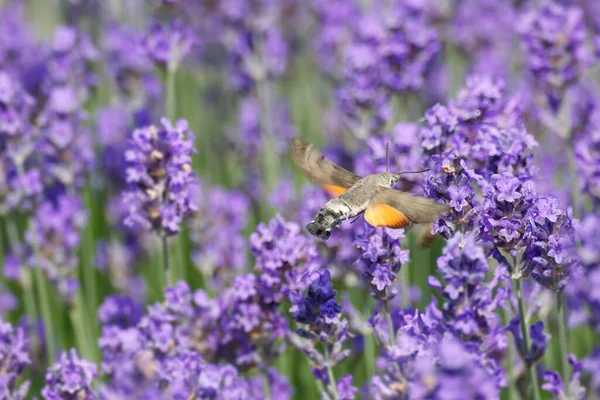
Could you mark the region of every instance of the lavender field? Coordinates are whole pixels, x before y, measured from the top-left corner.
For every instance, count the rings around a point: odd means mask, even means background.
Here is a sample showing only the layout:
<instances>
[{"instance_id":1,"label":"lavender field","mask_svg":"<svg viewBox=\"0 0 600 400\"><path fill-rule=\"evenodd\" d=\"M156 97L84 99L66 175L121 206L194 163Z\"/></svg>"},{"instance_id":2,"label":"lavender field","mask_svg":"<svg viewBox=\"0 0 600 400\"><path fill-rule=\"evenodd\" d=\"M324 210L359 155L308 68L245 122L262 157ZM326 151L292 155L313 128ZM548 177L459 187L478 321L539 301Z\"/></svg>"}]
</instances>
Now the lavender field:
<instances>
[{"instance_id":1,"label":"lavender field","mask_svg":"<svg viewBox=\"0 0 600 400\"><path fill-rule=\"evenodd\" d=\"M0 0L0 307L0 400L173 399L177 400L350 399L401 400L600 399L600 1L587 0ZM404 204L378 203L381 185L372 187L367 206L356 210L349 189L359 178L388 171L401 179L385 183L403 193ZM293 149L300 143L313 143L322 179L308 173ZM326 231L309 224L331 221ZM332 203L352 212L335 214ZM332 170L353 182L336 180Z\"/></svg>"}]
</instances>

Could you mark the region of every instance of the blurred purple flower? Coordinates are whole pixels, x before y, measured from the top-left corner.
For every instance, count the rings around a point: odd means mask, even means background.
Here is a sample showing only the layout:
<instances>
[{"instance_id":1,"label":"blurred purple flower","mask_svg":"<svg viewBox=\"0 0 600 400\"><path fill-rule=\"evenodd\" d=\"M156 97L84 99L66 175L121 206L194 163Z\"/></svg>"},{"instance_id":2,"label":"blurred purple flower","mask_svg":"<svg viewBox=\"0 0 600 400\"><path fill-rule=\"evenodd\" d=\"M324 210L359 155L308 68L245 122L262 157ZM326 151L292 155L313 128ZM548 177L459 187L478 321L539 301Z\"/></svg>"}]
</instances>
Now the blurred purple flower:
<instances>
[{"instance_id":1,"label":"blurred purple flower","mask_svg":"<svg viewBox=\"0 0 600 400\"><path fill-rule=\"evenodd\" d=\"M441 47L436 30L430 25L426 15L400 3L387 12L384 21L387 34L379 49L381 56L382 63L381 78L384 84L389 87L392 92L399 93L418 90L422 87L426 73L434 57Z\"/></svg>"},{"instance_id":2,"label":"blurred purple flower","mask_svg":"<svg viewBox=\"0 0 600 400\"><path fill-rule=\"evenodd\" d=\"M35 100L25 92L18 79L6 71L0 70L0 213L5 214L14 209L25 211L30 210L35 199L43 190L41 174L34 157L35 153L38 149L37 134L30 122L34 114Z\"/></svg>"},{"instance_id":3,"label":"blurred purple flower","mask_svg":"<svg viewBox=\"0 0 600 400\"><path fill-rule=\"evenodd\" d=\"M143 306L131 297L115 295L107 297L99 308L98 311L98 321L104 326L117 326L121 328L127 328L135 326L140 320L143 314Z\"/></svg>"},{"instance_id":4,"label":"blurred purple flower","mask_svg":"<svg viewBox=\"0 0 600 400\"><path fill-rule=\"evenodd\" d=\"M59 293L67 302L72 301L72 296L80 285L75 273L79 264L78 249L81 238L81 232L85 226L87 219L87 214L79 198L67 195L60 195L54 200L46 200L38 206L33 217L31 228L25 234L27 246L27 259L22 261L30 266L42 268L50 281L56 286ZM35 253L35 247L39 250L38 254Z\"/></svg>"},{"instance_id":5,"label":"blurred purple flower","mask_svg":"<svg viewBox=\"0 0 600 400\"><path fill-rule=\"evenodd\" d=\"M351 375L346 375L337 381L337 390L340 400L354 400L355 396L358 389L352 386L353 376Z\"/></svg>"},{"instance_id":6,"label":"blurred purple flower","mask_svg":"<svg viewBox=\"0 0 600 400\"><path fill-rule=\"evenodd\" d=\"M243 193L236 191L230 191L217 187L206 188L197 186L195 203L198 210L193 213L190 228L190 237L195 247L192 257L196 266L205 276L215 280L215 284L219 286L232 280L234 274L245 269L247 265L247 241L243 233L247 223L247 217L250 207L248 199Z\"/></svg>"},{"instance_id":7,"label":"blurred purple flower","mask_svg":"<svg viewBox=\"0 0 600 400\"><path fill-rule=\"evenodd\" d=\"M534 80L541 88L542 92L546 95L551 112L557 113L561 103L564 91L574 84L578 82L589 66L592 60L592 55L586 44L586 33L582 9L575 6L566 6L552 1L542 5L526 14L520 22L519 29L522 39L526 65Z\"/></svg>"},{"instance_id":8,"label":"blurred purple flower","mask_svg":"<svg viewBox=\"0 0 600 400\"><path fill-rule=\"evenodd\" d=\"M142 41L142 46L146 55L156 64L162 69L176 70L188 53L192 50L194 46L198 46L199 40L192 29L179 20L174 20L167 24L156 23L151 26L148 32Z\"/></svg>"},{"instance_id":9,"label":"blurred purple flower","mask_svg":"<svg viewBox=\"0 0 600 400\"><path fill-rule=\"evenodd\" d=\"M17 383L27 366L31 365L30 354L30 344L24 329L20 327L14 328L11 324L4 322L0 322L0 370L3 372L0 375L0 397L8 399L21 400L25 399L29 386L29 381L24 382L19 385Z\"/></svg>"},{"instance_id":10,"label":"blurred purple flower","mask_svg":"<svg viewBox=\"0 0 600 400\"><path fill-rule=\"evenodd\" d=\"M581 400L586 399L586 387L579 382L582 368L584 368L585 361L578 361L573 354L569 354L568 361L572 368L573 369L569 387L570 391L568 398L575 400ZM564 384L560 375L554 371L545 371L543 375L543 382L541 388L553 394L557 398L565 398L567 397L564 390Z\"/></svg>"},{"instance_id":11,"label":"blurred purple flower","mask_svg":"<svg viewBox=\"0 0 600 400\"><path fill-rule=\"evenodd\" d=\"M85 400L92 400L97 398L97 393L92 387L92 381L99 376L97 374L97 369L94 364L79 358L75 349L71 349L69 353L63 352L57 362L49 368L46 377L46 384L42 390L42 396L48 400L60 400L66 398L75 398Z\"/></svg>"}]
</instances>

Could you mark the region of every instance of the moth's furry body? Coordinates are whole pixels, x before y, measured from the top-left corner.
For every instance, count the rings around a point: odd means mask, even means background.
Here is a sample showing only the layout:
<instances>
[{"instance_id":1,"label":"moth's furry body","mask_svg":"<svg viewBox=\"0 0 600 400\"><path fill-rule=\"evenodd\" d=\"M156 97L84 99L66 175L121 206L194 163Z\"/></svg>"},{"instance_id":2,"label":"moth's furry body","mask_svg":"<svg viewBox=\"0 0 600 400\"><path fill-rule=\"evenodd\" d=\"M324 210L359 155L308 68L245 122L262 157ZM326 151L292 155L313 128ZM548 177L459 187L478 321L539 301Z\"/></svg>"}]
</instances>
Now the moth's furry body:
<instances>
[{"instance_id":1,"label":"moth's furry body","mask_svg":"<svg viewBox=\"0 0 600 400\"><path fill-rule=\"evenodd\" d=\"M305 226L311 234L325 240L329 238L331 230L339 227L342 222L358 215L365 211L370 204L373 196L375 194L378 187L390 188L399 178L387 172L367 176L359 180L350 188L344 193L338 197L330 200L324 205L313 220Z\"/></svg>"}]
</instances>

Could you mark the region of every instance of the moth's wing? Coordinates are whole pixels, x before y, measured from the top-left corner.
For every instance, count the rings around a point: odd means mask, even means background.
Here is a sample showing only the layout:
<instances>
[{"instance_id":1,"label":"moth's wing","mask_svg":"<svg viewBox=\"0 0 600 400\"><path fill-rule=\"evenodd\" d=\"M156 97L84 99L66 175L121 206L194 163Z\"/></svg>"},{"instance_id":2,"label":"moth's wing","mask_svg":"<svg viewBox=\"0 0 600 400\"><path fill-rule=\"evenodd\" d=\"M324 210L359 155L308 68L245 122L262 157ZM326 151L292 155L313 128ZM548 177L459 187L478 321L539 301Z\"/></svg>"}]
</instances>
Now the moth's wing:
<instances>
[{"instance_id":1,"label":"moth's wing","mask_svg":"<svg viewBox=\"0 0 600 400\"><path fill-rule=\"evenodd\" d=\"M334 197L342 194L356 183L361 177L337 165L324 157L321 152L312 145L304 142L298 139L292 139L291 148L291 154L294 162L304 173L310 180L324 188L329 193Z\"/></svg>"},{"instance_id":2,"label":"moth's wing","mask_svg":"<svg viewBox=\"0 0 600 400\"><path fill-rule=\"evenodd\" d=\"M370 224L377 227L400 228L406 227L412 223L429 223L434 222L439 219L442 212L449 210L448 206L440 204L428 198L412 195L408 193L387 188L379 187L372 198L369 206L366 210L364 216L365 220Z\"/></svg>"}]
</instances>

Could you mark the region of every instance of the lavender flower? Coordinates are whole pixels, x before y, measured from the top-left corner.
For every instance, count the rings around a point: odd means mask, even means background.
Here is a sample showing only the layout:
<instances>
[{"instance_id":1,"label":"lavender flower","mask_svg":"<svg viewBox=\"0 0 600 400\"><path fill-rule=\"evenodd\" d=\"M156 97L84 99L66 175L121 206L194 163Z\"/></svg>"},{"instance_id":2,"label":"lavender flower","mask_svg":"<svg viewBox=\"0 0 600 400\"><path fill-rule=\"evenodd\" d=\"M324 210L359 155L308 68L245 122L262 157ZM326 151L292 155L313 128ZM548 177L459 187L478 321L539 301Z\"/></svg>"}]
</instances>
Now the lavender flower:
<instances>
[{"instance_id":1,"label":"lavender flower","mask_svg":"<svg viewBox=\"0 0 600 400\"><path fill-rule=\"evenodd\" d=\"M194 46L198 45L198 40L192 29L181 22L182 21L175 20L168 24L153 24L144 38L142 44L146 54L152 61L162 69L177 70L179 66L187 54L191 51Z\"/></svg>"},{"instance_id":2,"label":"lavender flower","mask_svg":"<svg viewBox=\"0 0 600 400\"><path fill-rule=\"evenodd\" d=\"M97 377L96 366L88 361L79 359L75 349L71 349L69 353L63 352L57 362L48 370L46 377L46 385L42 390L43 397L48 400L58 400L68 398L74 398L86 400L92 400L98 397L91 385L93 380Z\"/></svg>"},{"instance_id":3,"label":"lavender flower","mask_svg":"<svg viewBox=\"0 0 600 400\"><path fill-rule=\"evenodd\" d=\"M130 297L122 296L108 296L98 310L98 319L103 326L117 326L121 328L127 328L135 326L140 320L143 314L143 309L142 305Z\"/></svg>"},{"instance_id":4,"label":"lavender flower","mask_svg":"<svg viewBox=\"0 0 600 400\"><path fill-rule=\"evenodd\" d=\"M349 338L348 320L340 320L342 306L337 303L336 296L337 292L333 290L329 272L325 269L316 273L317 277L308 287L306 292L298 291L291 291L289 295L290 300L293 305L291 309L293 319L300 324L301 328L296 329L296 333L299 337L288 335L288 339L293 346L303 351L308 357L312 365L311 369L315 378L319 379L325 386L329 396L338 397L334 395L340 389L346 397L353 398L354 389L351 385L351 376L347 376L337 383L330 381L333 374L332 368L350 355L350 349L343 349L344 342ZM323 355L317 348L317 343L324 343L325 349Z\"/></svg>"},{"instance_id":5,"label":"lavender flower","mask_svg":"<svg viewBox=\"0 0 600 400\"><path fill-rule=\"evenodd\" d=\"M23 328L15 328L8 323L0 322L0 369L2 373L0 377L0 397L10 399L20 400L25 399L29 386L29 382L25 382L18 386L17 381L24 370L31 362L29 356L30 346Z\"/></svg>"},{"instance_id":6,"label":"lavender flower","mask_svg":"<svg viewBox=\"0 0 600 400\"><path fill-rule=\"evenodd\" d=\"M100 388L102 398L126 397L175 398L187 398L193 394L200 398L237 398L243 392L251 399L264 398L264 384L260 378L245 379L239 376L236 367L230 364L210 364L230 361L241 370L265 366L275 358L281 350L275 341L286 331L287 322L283 316L275 311L277 304L271 305L263 303L256 287L256 278L252 275L242 275L237 278L233 286L214 299L209 299L202 290L192 294L186 283L180 281L177 285L166 290L164 302L151 306L147 314L135 325L113 324L105 325L100 343L104 358L103 368L108 378L107 383ZM285 399L292 394L287 382L273 370L265 367L265 374L270 386Z\"/></svg>"},{"instance_id":7,"label":"lavender flower","mask_svg":"<svg viewBox=\"0 0 600 400\"><path fill-rule=\"evenodd\" d=\"M532 181L523 182L508 172L501 175L497 174L491 176L492 186L487 189L481 211L480 230L480 238L486 242L493 243L496 249L500 249L516 257L526 244L525 237L526 222L529 210L533 203L535 196L535 191Z\"/></svg>"},{"instance_id":8,"label":"lavender flower","mask_svg":"<svg viewBox=\"0 0 600 400\"><path fill-rule=\"evenodd\" d=\"M194 183L195 179L191 164L191 155L194 151L194 138L189 129L186 121L180 119L174 127L167 119L162 119L162 127L151 126L135 130L130 145L125 155L128 164L127 171L127 182L133 185L125 194L125 198L129 205L129 214L125 223L133 226L138 225L148 230L153 230L161 235L173 235L179 232L183 218L196 208L192 201L190 187Z\"/></svg>"},{"instance_id":9,"label":"lavender flower","mask_svg":"<svg viewBox=\"0 0 600 400\"><path fill-rule=\"evenodd\" d=\"M116 83L122 94L131 98L134 102L139 101L140 91L145 91L151 94L156 88L160 88L160 84L152 77L151 70L151 61L142 44L142 35L138 32L124 27L116 26L110 26L106 31L105 52L107 60L107 68L111 77Z\"/></svg>"},{"instance_id":10,"label":"lavender flower","mask_svg":"<svg viewBox=\"0 0 600 400\"><path fill-rule=\"evenodd\" d=\"M569 385L570 389L569 398L575 400L582 400L586 398L586 389L579 380L582 369L584 366L585 361L578 361L572 353L568 357L568 362L573 368L571 380ZM558 398L567 398L565 393L563 380L557 372L553 371L546 371L543 376L544 382L541 388L551 393Z\"/></svg>"},{"instance_id":11,"label":"lavender flower","mask_svg":"<svg viewBox=\"0 0 600 400\"><path fill-rule=\"evenodd\" d=\"M511 58L513 41L516 33L514 23L517 13L517 8L511 2L496 2L492 0L475 1L470 0L457 3L452 20L452 32L451 39L471 58L470 73L486 73L491 76L507 79L510 71L508 67ZM483 20L487 21L484 25L479 22Z\"/></svg>"},{"instance_id":12,"label":"lavender flower","mask_svg":"<svg viewBox=\"0 0 600 400\"><path fill-rule=\"evenodd\" d=\"M27 253L29 258L26 262L30 265L42 268L51 282L57 286L58 291L66 301L71 301L73 295L80 285L75 275L79 261L77 251L81 238L81 233L86 223L87 215L79 198L67 195L61 195L55 201L47 200L39 205L34 215L31 229L26 232L26 239L28 247ZM36 247L40 252L35 252Z\"/></svg>"},{"instance_id":13,"label":"lavender flower","mask_svg":"<svg viewBox=\"0 0 600 400\"><path fill-rule=\"evenodd\" d=\"M571 271L572 284L566 285L565 290L568 306L569 304L569 325L572 326L583 324L590 326L598 332L600 332L600 296L597 289L600 282L600 249L598 241L594 239L600 234L600 217L596 214L591 214L583 217L576 229L580 244L578 248L577 255L580 261L579 266L574 266Z\"/></svg>"},{"instance_id":14,"label":"lavender flower","mask_svg":"<svg viewBox=\"0 0 600 400\"><path fill-rule=\"evenodd\" d=\"M318 30L315 36L314 43L315 52L319 66L322 70L336 78L341 75L343 64L342 59L343 47L352 37L354 27L351 21L355 21L359 16L359 9L355 3L343 0L337 0L326 4L318 1L311 2L312 10L318 20Z\"/></svg>"},{"instance_id":15,"label":"lavender flower","mask_svg":"<svg viewBox=\"0 0 600 400\"><path fill-rule=\"evenodd\" d=\"M381 78L386 86L396 93L418 90L422 87L427 69L441 46L438 39L436 30L428 23L426 15L402 4L395 6L386 16L385 21L387 35L379 50L382 58L383 65L381 73Z\"/></svg>"},{"instance_id":16,"label":"lavender flower","mask_svg":"<svg viewBox=\"0 0 600 400\"><path fill-rule=\"evenodd\" d=\"M520 317L514 317L509 324L507 330L511 332L515 340L516 346L522 357L528 365L533 365L542 358L548 345L548 341L552 335L543 333L544 325L543 321L539 321L530 326L530 334L531 342L530 349L525 354L524 343L520 327Z\"/></svg>"},{"instance_id":17,"label":"lavender flower","mask_svg":"<svg viewBox=\"0 0 600 400\"><path fill-rule=\"evenodd\" d=\"M432 315L427 318L429 326L439 326L468 342L473 346L477 346L488 371L497 378L499 387L505 385L505 378L501 366L501 358L507 347L506 336L500 320L495 311L507 300L507 290L501 284L506 281L504 269L500 267L495 270L493 279L486 283L486 278L489 268L483 248L476 244L476 235L472 233L463 234L458 233L448 241L438 262L438 269L443 279L443 283L433 276L429 276L428 283L446 299L441 311L436 311L435 302L428 307Z\"/></svg>"},{"instance_id":18,"label":"lavender flower","mask_svg":"<svg viewBox=\"0 0 600 400\"><path fill-rule=\"evenodd\" d=\"M45 63L47 67L40 89L42 97L48 99L38 118L37 124L42 127L42 138L41 149L46 167L42 170L49 176L45 178L55 184L65 187L73 185L79 186L83 185L85 176L93 167L94 157L90 133L82 126L85 116L80 107L88 100L90 90L95 87L97 78L91 71L91 65L97 58L97 52L89 38L70 26L61 26L55 29L51 51Z\"/></svg>"},{"instance_id":19,"label":"lavender flower","mask_svg":"<svg viewBox=\"0 0 600 400\"><path fill-rule=\"evenodd\" d=\"M212 187L206 190L202 189L198 190L200 198L196 201L198 210L194 213L190 231L190 238L196 247L192 257L196 266L207 277L213 278L218 285L231 281L236 272L244 270L247 263L247 256L246 252L247 246L243 231L247 223L247 216L249 209L249 201L243 193L235 191L229 191L216 187Z\"/></svg>"},{"instance_id":20,"label":"lavender flower","mask_svg":"<svg viewBox=\"0 0 600 400\"><path fill-rule=\"evenodd\" d=\"M566 6L553 2L549 2L526 14L520 23L519 30L522 37L526 63L530 73L547 98L550 109L555 113L558 111L564 91L574 84L578 82L590 64L592 56L586 44L586 35L582 9L572 6Z\"/></svg>"},{"instance_id":21,"label":"lavender flower","mask_svg":"<svg viewBox=\"0 0 600 400\"><path fill-rule=\"evenodd\" d=\"M311 239L301 234L301 226L294 222L287 222L279 215L269 221L268 225L261 223L257 226L257 231L250 236L250 248L256 259L255 269L261 274L262 280L261 294L269 301L281 302L282 298L291 290L301 290L307 288L310 283L319 276L317 272L321 264L316 247Z\"/></svg>"},{"instance_id":22,"label":"lavender flower","mask_svg":"<svg viewBox=\"0 0 600 400\"><path fill-rule=\"evenodd\" d=\"M357 236L354 244L361 252L361 256L356 262L357 266L362 272L362 277L371 287L371 295L376 299L384 302L393 299L398 293L397 288L393 287L393 283L397 280L400 270L403 264L410 261L408 250L402 250L400 241L404 236L403 230L395 230L367 227L363 233Z\"/></svg>"},{"instance_id":23,"label":"lavender flower","mask_svg":"<svg viewBox=\"0 0 600 400\"><path fill-rule=\"evenodd\" d=\"M1 165L0 182L0 213L5 214L14 208L26 211L31 208L31 204L42 191L43 187L41 174L39 168L33 163L33 155L37 147L37 138L34 130L30 123L30 119L33 115L34 99L26 93L18 80L5 71L0 70L0 161Z\"/></svg>"},{"instance_id":24,"label":"lavender flower","mask_svg":"<svg viewBox=\"0 0 600 400\"><path fill-rule=\"evenodd\" d=\"M489 374L479 361L477 356L469 353L466 346L452 336L446 336L438 342L429 343L421 342L414 336L404 335L399 341L386 355L384 375L373 377L369 390L372 397L379 399L386 399L408 398L412 399L437 398L467 398L496 399L499 395L499 389L493 375Z\"/></svg>"},{"instance_id":25,"label":"lavender flower","mask_svg":"<svg viewBox=\"0 0 600 400\"><path fill-rule=\"evenodd\" d=\"M378 20L369 16L362 16L358 22L358 30L355 38L344 50L344 63L343 80L335 95L341 111L354 129L356 135L360 138L367 138L370 132L378 131L391 116L391 111L389 101L389 95L380 78L381 74L381 63L379 51L379 44L385 36L385 29Z\"/></svg>"},{"instance_id":26,"label":"lavender flower","mask_svg":"<svg viewBox=\"0 0 600 400\"><path fill-rule=\"evenodd\" d=\"M523 256L523 275L531 273L532 277L543 286L556 292L560 292L564 289L570 274L570 270L577 261L574 251L574 232L572 211L570 208L565 211L558 207L558 200L553 195L538 196L528 214L527 238L528 244Z\"/></svg>"}]
</instances>

